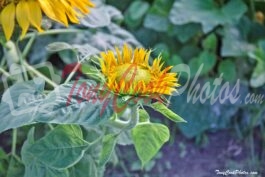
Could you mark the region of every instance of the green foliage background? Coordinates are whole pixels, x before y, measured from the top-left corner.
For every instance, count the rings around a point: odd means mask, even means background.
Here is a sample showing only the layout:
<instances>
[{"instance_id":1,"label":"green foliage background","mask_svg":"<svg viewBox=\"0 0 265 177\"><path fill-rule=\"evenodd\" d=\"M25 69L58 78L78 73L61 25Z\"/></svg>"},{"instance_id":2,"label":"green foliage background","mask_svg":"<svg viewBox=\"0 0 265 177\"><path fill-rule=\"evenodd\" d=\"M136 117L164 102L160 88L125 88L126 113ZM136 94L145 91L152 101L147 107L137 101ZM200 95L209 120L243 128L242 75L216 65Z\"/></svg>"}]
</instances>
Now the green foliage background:
<instances>
[{"instance_id":1,"label":"green foliage background","mask_svg":"<svg viewBox=\"0 0 265 177\"><path fill-rule=\"evenodd\" d=\"M43 80L36 82L31 81L15 84L5 92L3 79L0 86L2 94L2 100L12 100L17 110L47 107L47 103L51 105L49 114L35 113L29 112L17 119L10 113L9 104L1 102L0 107L0 132L6 131L7 137L11 139L9 128L23 127L18 129L17 151L21 158L7 151L12 146L10 141L1 142L0 157L0 176L21 176L30 177L34 176L79 177L90 177L103 176L107 162L118 164L115 144L124 145L135 144L136 151L143 165L147 164L165 142L169 140L169 131L162 123L174 128L172 137L174 141L174 134L179 132L187 138L194 138L199 144L204 142L206 133L229 129L235 131L240 139L246 139L253 136L253 132L257 130L265 142L265 105L264 101L259 103L245 104L244 99L248 94L265 95L265 34L264 19L257 17L257 12L265 13L265 2L256 0L137 0L133 1L127 0L120 1L110 0L103 1L95 0L96 8L91 9L91 13L82 20L80 25L74 25L67 29L48 20L43 23L45 27L50 29L53 33L42 33L37 36L31 31L24 40L18 42L19 46L30 65L36 65L47 61L52 63L54 75L42 68L37 69L42 74L54 81L54 76L60 76L65 66L82 60L82 66L81 71L86 82L92 85L101 78L96 77L97 71L91 67L89 58L98 53L127 43L135 47L143 46L153 50L152 58L161 54L165 64L175 66L183 63L188 65L190 69L190 75L181 74L179 79L182 86L189 82L186 89L181 95L171 97L169 107L173 112L167 110L161 105L148 105L163 114L158 115L151 112L150 117L141 109L140 118L141 122L130 132L104 126L113 113L112 105L108 105L105 109L106 113L101 118L100 111L102 107L101 103L92 104L85 101L77 104L78 96L73 98L70 113L66 108L67 98L74 82L63 84L66 78L57 82L60 86L53 91L51 85L45 84ZM208 99L205 103L188 101L189 90L193 88L191 83L202 63L204 65L197 80L196 84L214 83L214 79L222 75L222 84L228 81L231 91L239 79L240 88L239 93L241 99L233 104L227 101L223 103L217 102L212 105ZM1 68L7 70L10 65L18 60L17 56L4 56L5 47L1 46ZM39 97L46 95L45 99L37 100L28 99L21 105L18 100L21 93L27 93ZM176 122L181 119L178 115L184 118L188 123L176 124L160 118L167 117ZM38 123L63 124L50 129L47 124L34 124ZM265 160L260 157L260 171L264 170L262 166ZM221 88L216 89L215 95L220 94ZM30 49L26 48L32 39ZM5 57L8 57L10 63L6 63ZM7 83L12 85L12 77ZM82 129L78 126L73 124L82 125Z\"/></svg>"}]
</instances>

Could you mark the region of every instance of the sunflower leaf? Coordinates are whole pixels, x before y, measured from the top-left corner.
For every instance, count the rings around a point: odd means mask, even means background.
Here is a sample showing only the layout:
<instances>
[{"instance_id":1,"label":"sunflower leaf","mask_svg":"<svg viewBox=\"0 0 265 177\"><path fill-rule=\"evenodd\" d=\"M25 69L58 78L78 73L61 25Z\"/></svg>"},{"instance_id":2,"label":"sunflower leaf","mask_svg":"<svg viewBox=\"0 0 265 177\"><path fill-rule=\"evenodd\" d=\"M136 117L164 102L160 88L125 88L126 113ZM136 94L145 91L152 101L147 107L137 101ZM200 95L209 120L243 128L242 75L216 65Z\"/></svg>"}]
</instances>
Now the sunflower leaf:
<instances>
[{"instance_id":1,"label":"sunflower leaf","mask_svg":"<svg viewBox=\"0 0 265 177\"><path fill-rule=\"evenodd\" d=\"M147 2L141 1L134 1L129 7L126 11L125 14L125 22L129 27L133 28L138 27L141 23L143 19L144 15L145 15L149 8L149 4Z\"/></svg>"},{"instance_id":2,"label":"sunflower leaf","mask_svg":"<svg viewBox=\"0 0 265 177\"><path fill-rule=\"evenodd\" d=\"M0 116L0 132L13 128L15 128L39 122L45 123L66 124L76 124L85 126L85 127L98 125L110 118L113 113L112 103L109 95L101 96L97 90L97 85L91 80L82 80L75 82L61 85L47 95L43 94L44 81L39 84L32 81L15 84L4 93L0 107L1 111Z\"/></svg>"},{"instance_id":3,"label":"sunflower leaf","mask_svg":"<svg viewBox=\"0 0 265 177\"><path fill-rule=\"evenodd\" d=\"M141 161L142 162L142 166L146 165L156 154L159 150L163 144L169 140L169 129L165 126L161 124L155 123L139 123L137 126L132 129L132 137L137 154Z\"/></svg>"},{"instance_id":4,"label":"sunflower leaf","mask_svg":"<svg viewBox=\"0 0 265 177\"><path fill-rule=\"evenodd\" d=\"M154 103L151 106L153 109L159 112L165 116L166 117L175 122L186 122L185 120L178 115L172 111L162 103L158 102Z\"/></svg>"},{"instance_id":5,"label":"sunflower leaf","mask_svg":"<svg viewBox=\"0 0 265 177\"><path fill-rule=\"evenodd\" d=\"M69 169L69 176L74 177L85 177L89 176L94 177L99 177L98 174L99 168L97 169L96 163L94 159L93 159L91 155L87 154L85 154L83 158L74 166Z\"/></svg>"},{"instance_id":6,"label":"sunflower leaf","mask_svg":"<svg viewBox=\"0 0 265 177\"><path fill-rule=\"evenodd\" d=\"M210 31L218 25L231 24L236 20L240 19L247 10L247 6L240 0L232 0L227 3L223 5L220 5L216 2L212 0L195 1L193 0L180 0L175 2L172 9L171 9L169 18L172 23L176 25L181 25L193 22L202 24L203 30L206 33Z\"/></svg>"},{"instance_id":7,"label":"sunflower leaf","mask_svg":"<svg viewBox=\"0 0 265 177\"><path fill-rule=\"evenodd\" d=\"M117 138L119 134L109 134L107 135L103 138L103 147L100 155L99 164L100 166L104 166L109 160L114 150L115 144L116 146Z\"/></svg>"},{"instance_id":8,"label":"sunflower leaf","mask_svg":"<svg viewBox=\"0 0 265 177\"><path fill-rule=\"evenodd\" d=\"M24 153L24 157L23 160L25 164L32 163L33 160L44 165L48 167L60 170L70 167L77 163L83 156L85 151L90 144L83 139L82 131L80 127L76 125L58 125L55 129L39 140L38 140L30 145Z\"/></svg>"},{"instance_id":9,"label":"sunflower leaf","mask_svg":"<svg viewBox=\"0 0 265 177\"><path fill-rule=\"evenodd\" d=\"M50 52L57 52L65 50L72 50L74 49L73 46L65 42L53 42L46 46L46 49Z\"/></svg>"},{"instance_id":10,"label":"sunflower leaf","mask_svg":"<svg viewBox=\"0 0 265 177\"><path fill-rule=\"evenodd\" d=\"M34 128L33 128L29 131L28 135L27 140L24 142L21 153L22 157L22 160L25 165L25 172L24 177L41 176L51 176L64 177L68 177L69 175L68 169L67 171L66 169L60 170L56 169L46 165L40 161L33 155L31 153L31 147L35 144L34 135ZM51 157L49 158L53 159L53 157Z\"/></svg>"}]
</instances>

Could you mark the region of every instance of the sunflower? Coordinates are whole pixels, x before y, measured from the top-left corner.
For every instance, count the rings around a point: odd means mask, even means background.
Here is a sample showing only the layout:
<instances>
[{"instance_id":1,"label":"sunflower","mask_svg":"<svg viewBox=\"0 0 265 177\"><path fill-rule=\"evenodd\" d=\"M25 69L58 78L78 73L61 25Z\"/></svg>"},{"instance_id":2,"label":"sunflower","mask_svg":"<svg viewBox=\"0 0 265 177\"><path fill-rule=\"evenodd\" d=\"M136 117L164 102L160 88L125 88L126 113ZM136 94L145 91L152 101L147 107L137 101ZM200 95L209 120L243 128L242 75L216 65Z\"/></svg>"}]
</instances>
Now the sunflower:
<instances>
[{"instance_id":1,"label":"sunflower","mask_svg":"<svg viewBox=\"0 0 265 177\"><path fill-rule=\"evenodd\" d=\"M26 33L30 25L34 27L40 32L42 31L41 26L42 16L42 12L51 19L58 22L68 26L68 20L73 23L78 23L79 21L78 17L80 17L85 14L89 13L88 7L94 7L94 4L88 0L0 0L0 22L2 26L6 39L9 40L13 33L15 25L15 21L17 21L18 25L22 28L22 32L21 36L23 37Z\"/></svg>"},{"instance_id":2,"label":"sunflower","mask_svg":"<svg viewBox=\"0 0 265 177\"><path fill-rule=\"evenodd\" d=\"M171 66L162 69L163 65L161 61L163 59L159 56L158 58L154 59L151 65L149 63L149 57L152 50L147 50L143 48L136 48L134 51L129 47L125 44L122 51L116 48L116 56L113 51L102 52L100 60L101 70L104 76L107 87L112 91L117 94L124 95L129 95L142 96L156 94L160 95L161 94L172 95L173 92L176 91L176 87L180 85L177 82L176 73L170 73L169 70L173 67Z\"/></svg>"}]
</instances>

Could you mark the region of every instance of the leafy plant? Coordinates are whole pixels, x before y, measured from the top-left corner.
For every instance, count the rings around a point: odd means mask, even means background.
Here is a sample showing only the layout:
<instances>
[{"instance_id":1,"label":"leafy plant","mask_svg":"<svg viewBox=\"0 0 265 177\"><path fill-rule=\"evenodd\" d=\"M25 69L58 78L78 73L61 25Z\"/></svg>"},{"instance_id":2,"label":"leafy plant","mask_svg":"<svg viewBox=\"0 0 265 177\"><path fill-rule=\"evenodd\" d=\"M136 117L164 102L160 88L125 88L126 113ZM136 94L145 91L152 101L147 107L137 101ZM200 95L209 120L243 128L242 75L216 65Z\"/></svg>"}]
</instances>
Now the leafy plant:
<instances>
[{"instance_id":1,"label":"leafy plant","mask_svg":"<svg viewBox=\"0 0 265 177\"><path fill-rule=\"evenodd\" d=\"M1 26L0 33L1 48L0 53L0 93L1 97L0 112L0 133L7 135L7 140L0 143L5 145L0 151L0 176L64 176L88 176L101 177L110 163L117 164L117 155L124 155L117 150L117 146L133 145L141 163L135 162L132 168L157 171L154 158L160 149L170 138L169 126L172 133L171 140L175 141L175 135L179 130L186 138L194 138L199 143L207 142L207 132L233 128L239 137L248 137L253 160L255 147L253 140L256 126L264 135L264 104L255 103L247 106L242 98L233 104L227 102L211 104L210 99L202 103L192 101L196 94L192 95L191 101L187 100L193 90L194 84L209 85L209 91L215 90L213 97L222 93L222 88L212 88L215 78L222 77L222 84L229 83L230 89L239 81L241 98L251 93L263 95L264 89L264 73L265 69L264 40L265 33L264 20L265 3L258 1L234 0L206 0L202 1L182 0L142 0L132 1L94 0L95 7L90 7L90 13L80 18L80 25L71 25L65 29L47 18L43 19L41 27L46 30L39 34L31 28L23 38L19 38L21 24L16 24L11 41L7 41ZM109 93L103 83L107 81L100 67L100 53L122 47L125 43L134 48L144 46L148 49L152 48L151 58L157 59L161 55L161 67L174 66L171 72L176 73L180 83L184 88L188 79L199 79L194 82L187 83L186 90L177 96L162 97L157 100L148 95L149 99L130 95ZM189 76L174 70L180 64L185 64L190 70ZM0 5L0 13L7 3ZM195 93L201 93L202 87ZM165 161L162 166L169 166ZM182 156L187 155L186 149ZM7 153L9 147L11 152Z\"/></svg>"}]
</instances>

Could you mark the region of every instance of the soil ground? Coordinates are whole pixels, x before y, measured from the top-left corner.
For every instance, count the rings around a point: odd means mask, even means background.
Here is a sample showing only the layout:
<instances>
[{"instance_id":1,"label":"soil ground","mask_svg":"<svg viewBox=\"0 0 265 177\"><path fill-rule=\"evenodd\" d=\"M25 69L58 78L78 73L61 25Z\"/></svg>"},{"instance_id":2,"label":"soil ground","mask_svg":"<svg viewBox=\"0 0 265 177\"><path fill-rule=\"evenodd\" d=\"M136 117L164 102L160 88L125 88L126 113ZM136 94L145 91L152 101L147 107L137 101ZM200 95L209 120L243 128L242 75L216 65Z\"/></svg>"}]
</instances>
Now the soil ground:
<instances>
[{"instance_id":1,"label":"soil ground","mask_svg":"<svg viewBox=\"0 0 265 177\"><path fill-rule=\"evenodd\" d=\"M220 172L224 172L228 170L231 172L236 172L235 170L241 171L242 173L247 172L258 172L258 175L251 175L254 177L265 177L264 170L265 166L264 162L260 162L256 159L251 158L250 148L247 139L240 141L232 132L227 130L214 133L207 134L208 139L208 143L202 146L196 145L193 140L189 140L181 135L177 135L173 144L168 143L164 145L160 152L162 152L151 169L144 169L144 171L138 170L134 170L133 163L138 160L133 158L129 159L127 158L118 157L125 161L125 166L118 165L115 167L108 167L105 176L108 177L129 177L127 176L136 177L220 177L225 175L220 174ZM256 148L255 153L256 157L262 159L260 158L261 148L261 139L256 135L254 142ZM120 147L121 154L126 154L127 157L129 151L133 151L135 156L134 148L126 146L127 147ZM240 176L252 177L250 174L246 175L226 175L235 177ZM127 170L129 173L125 174ZM263 166L263 172L261 169ZM216 171L219 170L219 174Z\"/></svg>"}]
</instances>

